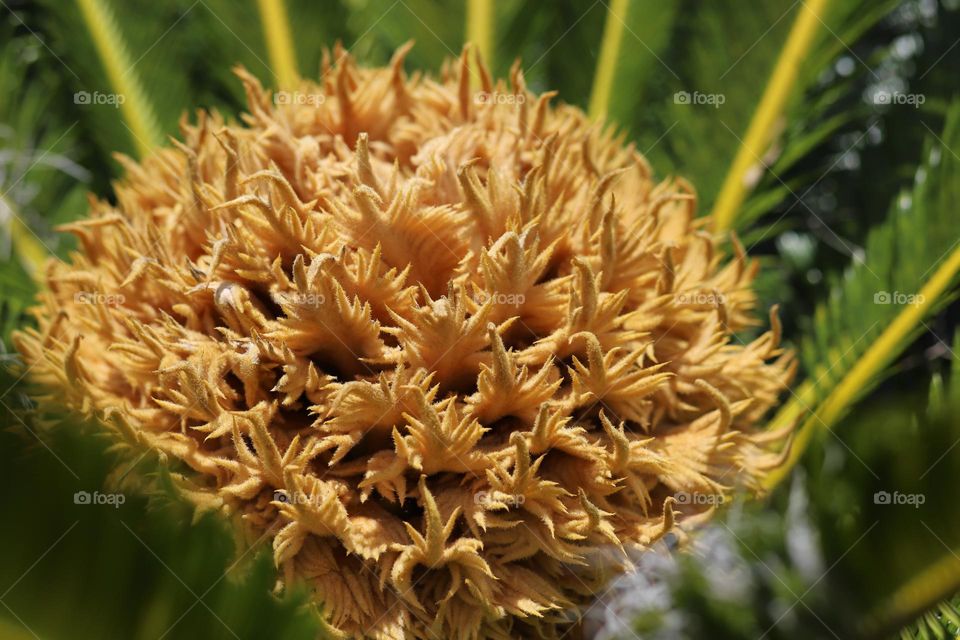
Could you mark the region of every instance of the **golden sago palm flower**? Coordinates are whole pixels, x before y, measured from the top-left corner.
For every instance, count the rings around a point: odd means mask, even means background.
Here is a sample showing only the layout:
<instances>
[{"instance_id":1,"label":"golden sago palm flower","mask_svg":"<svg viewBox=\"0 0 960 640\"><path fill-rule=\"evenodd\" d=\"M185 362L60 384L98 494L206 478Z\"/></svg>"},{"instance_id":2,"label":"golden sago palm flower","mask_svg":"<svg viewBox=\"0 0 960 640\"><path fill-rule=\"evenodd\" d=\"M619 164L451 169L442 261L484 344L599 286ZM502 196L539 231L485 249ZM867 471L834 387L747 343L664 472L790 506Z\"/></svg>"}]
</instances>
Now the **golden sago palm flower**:
<instances>
[{"instance_id":1,"label":"golden sago palm flower","mask_svg":"<svg viewBox=\"0 0 960 640\"><path fill-rule=\"evenodd\" d=\"M116 204L90 199L90 218L65 226L79 238L79 252L50 265L35 314L39 326L16 337L32 376L52 399L100 419L123 443L180 464L183 492L201 507L238 515L254 535L270 535L283 583L309 584L331 625L345 636L383 638L488 638L555 637L577 626L577 613L611 574L629 567L628 557L680 526L702 520L734 486L751 490L780 457L785 434L762 431L758 424L793 375L793 357L779 348L779 324L745 345L734 334L753 324L755 267L733 239L734 255L726 259L696 213L696 194L681 178L656 182L644 157L575 107L550 104L555 93L531 94L518 66L497 82L467 55L446 64L438 78L403 72L404 46L387 67L363 69L338 47L324 57L322 81L273 95L240 69L250 108L240 125L204 112L181 128L183 140L137 164L123 159L127 176L115 185Z\"/></svg>"}]
</instances>

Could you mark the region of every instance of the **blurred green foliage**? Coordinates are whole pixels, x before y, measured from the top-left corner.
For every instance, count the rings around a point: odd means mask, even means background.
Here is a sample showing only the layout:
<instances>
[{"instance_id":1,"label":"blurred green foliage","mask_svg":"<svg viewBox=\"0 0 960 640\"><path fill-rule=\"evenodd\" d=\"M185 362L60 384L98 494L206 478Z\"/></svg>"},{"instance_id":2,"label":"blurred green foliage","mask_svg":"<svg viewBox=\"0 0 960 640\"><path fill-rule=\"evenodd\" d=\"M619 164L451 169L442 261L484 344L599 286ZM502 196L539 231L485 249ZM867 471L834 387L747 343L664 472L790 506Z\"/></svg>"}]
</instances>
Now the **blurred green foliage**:
<instances>
[{"instance_id":1,"label":"blurred green foliage","mask_svg":"<svg viewBox=\"0 0 960 640\"><path fill-rule=\"evenodd\" d=\"M943 132L960 68L960 3L949 0L835 0L802 73L777 142L740 217L743 243L766 264L759 284L763 307L779 301L788 340L805 344L805 371L836 367L835 347L860 340L871 289L845 270L868 250L866 264L903 288L957 239L956 183L928 194L938 209L929 213L893 210ZM274 578L268 550L255 548L233 566L240 550L227 523L209 515L193 525L187 508L162 492L149 499L127 486L123 506L74 504L76 491L109 493L105 480L119 461L73 419L53 430L36 422L15 358L9 351L9 333L21 324L35 288L0 232L0 458L2 503L8 511L0 527L0 638L313 638L321 627L299 591L279 599L270 594ZM957 388L943 361L957 359L948 344L957 320L953 305L931 320L867 402L821 439L805 458L802 477L761 504L728 510L724 522L754 577L751 600L717 607L700 564L682 563L675 597L696 637L836 637L908 622L876 614L876 606L919 571L960 546L953 497L960 459ZM709 211L800 4L789 0L745 4L740 0L630 0L617 70L610 117L661 174L683 175L698 187L702 210ZM115 110L85 108L74 101L76 91L110 93L109 81L73 0L6 1L0 12L0 147L0 222L18 215L49 250L64 256L72 244L52 227L85 214L84 192L108 199L120 169L112 153L134 153L132 135ZM249 0L108 1L164 134L176 135L179 117L196 109L218 109L230 118L240 117L245 101L232 67L241 64L270 85L274 85L256 3ZM383 64L397 46L414 39L407 69L438 70L443 59L458 55L463 43L465 4L438 0L289 0L288 8L299 70L317 77L323 48L339 40L365 64ZM497 0L493 68L501 78L518 57L533 90L557 89L563 101L586 107L608 6L601 0ZM790 548L798 494L824 565L811 575ZM955 633L947 606L907 635ZM880 505L872 497L880 491L925 495L924 505ZM876 103L880 90L924 95L923 105ZM723 105L683 105L677 92L723 95ZM817 306L834 309L833 323L817 325ZM143 459L129 479L151 473L155 461ZM945 149L955 156L960 148L949 135Z\"/></svg>"},{"instance_id":2,"label":"blurred green foliage","mask_svg":"<svg viewBox=\"0 0 960 640\"><path fill-rule=\"evenodd\" d=\"M0 544L5 559L0 565L0 618L27 632L25 637L152 640L159 638L283 638L313 640L321 628L318 619L305 605L307 595L296 590L280 599L270 594L276 579L268 546L240 544L233 538L233 525L210 513L191 525L192 510L177 498L162 477L147 485L141 479L157 475L155 458L129 459L106 453L109 443L70 417L70 424L52 427L34 420L30 400L21 390L9 391L23 371L5 366L0 374L0 420L6 427L0 434L0 450L3 456L0 502L8 515L0 522ZM0 626L0 638L12 637Z\"/></svg>"}]
</instances>

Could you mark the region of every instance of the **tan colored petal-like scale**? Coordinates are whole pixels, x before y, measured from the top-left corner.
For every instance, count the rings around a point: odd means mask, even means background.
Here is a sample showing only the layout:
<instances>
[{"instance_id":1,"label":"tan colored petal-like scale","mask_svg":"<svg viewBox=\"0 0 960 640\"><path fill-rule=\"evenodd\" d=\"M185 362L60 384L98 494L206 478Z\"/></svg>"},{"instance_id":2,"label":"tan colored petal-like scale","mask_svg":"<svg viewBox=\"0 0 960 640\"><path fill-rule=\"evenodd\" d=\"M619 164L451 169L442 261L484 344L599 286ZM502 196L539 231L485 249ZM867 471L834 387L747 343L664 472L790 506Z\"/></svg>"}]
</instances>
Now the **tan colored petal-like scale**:
<instances>
[{"instance_id":1,"label":"tan colored petal-like scale","mask_svg":"<svg viewBox=\"0 0 960 640\"><path fill-rule=\"evenodd\" d=\"M182 141L142 161L121 160L127 176L115 186L117 205L91 198L90 217L64 227L79 239L79 250L65 262L51 262L35 313L38 325L15 338L38 389L84 415L97 416L125 448L157 450L180 467L175 482L198 507L236 514L256 539L269 531L282 582L306 581L331 625L347 636L384 639L560 637L577 626L577 614L604 582L627 566L627 554L709 516L712 500L674 500L674 494L719 496L737 487L755 491L764 472L777 463L788 432L764 433L761 421L793 376L793 358L781 349L779 323L747 345L734 334L756 324L752 282L757 269L734 238L730 257L696 214L695 190L682 179L654 180L646 160L621 137L587 119L583 112L527 90L519 65L497 83L464 56L446 64L438 78L403 72L404 46L386 68L361 68L339 46L324 57L322 78L274 95L241 69L250 111L235 125L212 113L182 123Z\"/></svg>"}]
</instances>

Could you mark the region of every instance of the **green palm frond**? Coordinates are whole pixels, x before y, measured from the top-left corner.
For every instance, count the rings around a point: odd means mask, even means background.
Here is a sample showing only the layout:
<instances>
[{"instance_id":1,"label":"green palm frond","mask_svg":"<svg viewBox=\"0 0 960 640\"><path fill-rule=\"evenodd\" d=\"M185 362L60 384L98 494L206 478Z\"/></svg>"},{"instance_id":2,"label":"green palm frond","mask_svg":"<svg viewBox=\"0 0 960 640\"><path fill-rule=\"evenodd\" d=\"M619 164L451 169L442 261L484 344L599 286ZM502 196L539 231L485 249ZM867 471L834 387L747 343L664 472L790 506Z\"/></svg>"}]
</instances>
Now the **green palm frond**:
<instances>
[{"instance_id":1,"label":"green palm frond","mask_svg":"<svg viewBox=\"0 0 960 640\"><path fill-rule=\"evenodd\" d=\"M663 3L632 1L624 20L629 53L621 54L615 83L631 89L619 92L609 108L610 118L628 128L656 167L688 177L696 184L705 210L713 209L723 184L728 190L724 227L740 215L741 205L768 210L790 192L785 190L752 203L746 199L758 181L744 175L758 173L775 161L769 157L774 139L781 156L790 153L791 140L778 133L791 124L814 114L800 100L819 84L823 70L894 6L891 0L875 3L858 0L835 0L830 3L777 1L754 6L747 12L734 0L705 3ZM810 138L801 138L797 143L810 142Z\"/></svg>"},{"instance_id":2,"label":"green palm frond","mask_svg":"<svg viewBox=\"0 0 960 640\"><path fill-rule=\"evenodd\" d=\"M879 2L826 2L821 6L805 3L768 83L763 98L751 120L734 162L726 176L714 209L718 229L734 228L767 236L770 229L750 229L750 224L777 204L794 196L803 183L814 181L814 175L788 184L781 178L846 124L865 117L864 109L854 106L838 112L835 107L854 84L854 80L873 73L871 61L858 58L851 48L870 28L878 23L896 7L897 0L883 0ZM822 75L842 55L857 61L849 77L823 86ZM792 43L795 34L800 43Z\"/></svg>"},{"instance_id":3,"label":"green palm frond","mask_svg":"<svg viewBox=\"0 0 960 640\"><path fill-rule=\"evenodd\" d=\"M752 171L764 169L759 178L750 177L744 203L734 213L731 223L748 246L777 235L783 228L794 226L797 216L788 216L789 212L809 213L809 207L802 200L810 185L822 181L836 166L836 159L825 158L824 164L805 174L795 175L800 165L846 129L875 118L876 114L860 95L861 86L876 80L875 64L887 54L883 49L866 58L858 58L855 52L846 50L844 42L834 41L817 47L808 63L809 67L829 71L830 81L813 78L806 83L816 85L801 102L791 106L782 119L783 131L767 153L756 157ZM855 42L871 27L881 22L897 4L896 0L868 4L839 22L845 37ZM842 58L853 65L844 78L832 70L834 61ZM782 203L780 218L771 224L759 221L763 215L773 210ZM862 141L866 134L860 134L856 141Z\"/></svg>"},{"instance_id":4,"label":"green palm frond","mask_svg":"<svg viewBox=\"0 0 960 640\"><path fill-rule=\"evenodd\" d=\"M119 103L119 109L129 130L139 154L143 156L162 142L160 130L154 110L143 89L123 36L107 0L77 0L84 23L98 52L115 97Z\"/></svg>"},{"instance_id":5,"label":"green palm frond","mask_svg":"<svg viewBox=\"0 0 960 640\"><path fill-rule=\"evenodd\" d=\"M24 322L25 314L23 299L32 294L32 288L27 291L14 293L8 299L0 300L0 360L15 358L14 354L7 353L10 335ZM0 269L0 286L13 288L17 283L8 281L12 279L12 270L8 269Z\"/></svg>"},{"instance_id":6,"label":"green palm frond","mask_svg":"<svg viewBox=\"0 0 960 640\"><path fill-rule=\"evenodd\" d=\"M287 20L272 21L279 8L275 2L266 2L270 21L262 21L257 2L225 0L183 1L156 3L94 3L94 11L85 14L79 1L41 0L36 11L21 10L22 19L45 40L60 74L60 87L67 86L70 92L59 96L61 114L88 143L88 164L97 176L114 176L117 166L109 160L115 151L135 155L149 145L151 137L161 141L168 135L177 135L180 117L198 108L219 110L231 117L242 112L245 102L243 88L232 69L239 64L271 86L278 87L287 82L280 77L301 70L312 79L319 76L322 48L331 46L338 38L361 51L377 39L378 31L364 36L373 20L351 35L348 23L348 8L344 3L288 2ZM124 103L118 107L74 104L74 93L124 94ZM151 134L139 133L133 122L153 122ZM94 185L95 192L106 193L108 186L106 179ZM138 105L134 121L127 118L125 111ZM400 3L386 15L399 15L405 11ZM279 45L282 69L273 67ZM117 86L116 76L126 85Z\"/></svg>"},{"instance_id":7,"label":"green palm frond","mask_svg":"<svg viewBox=\"0 0 960 640\"><path fill-rule=\"evenodd\" d=\"M8 640L35 640L34 636L26 629L17 627L0 619L0 635Z\"/></svg>"},{"instance_id":8,"label":"green palm frond","mask_svg":"<svg viewBox=\"0 0 960 640\"><path fill-rule=\"evenodd\" d=\"M56 100L38 84L27 83L29 77L50 78L50 69L35 57L41 45L32 38L15 36L9 27L0 28L4 43L0 51L0 94L17 95L19 99L0 102L0 255L0 277L7 300L14 299L23 304L33 293L31 279L37 276L48 254L58 248L58 241L49 231L51 224L71 218L71 212L80 208L82 183L88 180L88 173L71 158L75 140L71 126L50 113Z\"/></svg>"},{"instance_id":9,"label":"green palm frond","mask_svg":"<svg viewBox=\"0 0 960 640\"><path fill-rule=\"evenodd\" d=\"M658 92L651 78L668 68L664 58L680 7L678 3L649 0L628 0L628 2L609 2L603 38L591 96L590 111L593 116L606 115L613 121L628 128L633 128L640 110L650 108L650 101ZM607 43L606 34L609 29L618 32L618 47ZM603 99L598 95L601 91L607 94ZM628 90L612 90L624 86Z\"/></svg>"},{"instance_id":10,"label":"green palm frond","mask_svg":"<svg viewBox=\"0 0 960 640\"><path fill-rule=\"evenodd\" d=\"M288 19L285 0L259 0L257 2L271 64L280 87L287 87L293 86L297 80L298 75L293 42Z\"/></svg>"},{"instance_id":11,"label":"green palm frond","mask_svg":"<svg viewBox=\"0 0 960 640\"><path fill-rule=\"evenodd\" d=\"M822 491L834 491L837 485L854 486L866 484L854 501L839 501L825 519L835 521L840 509L857 510L855 533L871 523L869 539L850 555L858 557L860 577L876 574L864 591L884 594L873 602L860 625L866 637L886 637L909 620L914 621L899 631L900 640L955 638L960 630L960 557L956 554L960 547L952 484L960 468L960 454L954 450L958 435L956 416L960 408L960 334L956 334L949 350L951 356L945 382L942 374L934 373L926 395L912 402L901 397L850 417L851 446L865 456L834 488L822 480ZM875 490L922 496L921 504L901 506L871 498L869 492ZM844 550L847 540L841 532L839 548ZM882 571L877 571L876 558L883 556ZM864 481L863 475L880 476Z\"/></svg>"},{"instance_id":12,"label":"green palm frond","mask_svg":"<svg viewBox=\"0 0 960 640\"><path fill-rule=\"evenodd\" d=\"M725 230L731 226L741 205L747 196L748 186L747 174L761 159L773 138L776 122L783 114L800 75L802 66L809 56L811 48L822 25L827 0L812 0L801 3L796 19L759 102L719 193L713 211L713 222L717 230Z\"/></svg>"},{"instance_id":13,"label":"green palm frond","mask_svg":"<svg viewBox=\"0 0 960 640\"><path fill-rule=\"evenodd\" d=\"M371 64L382 64L388 61L396 49L412 39L416 44L407 56L409 67L435 72L444 59L459 55L466 36L474 37L463 30L468 21L469 3L462 2L451 4L438 0L417 0L410 2L351 2L347 4L351 10L346 22L346 28L356 39L350 46L351 53ZM494 33L491 22L491 38Z\"/></svg>"},{"instance_id":14,"label":"green palm frond","mask_svg":"<svg viewBox=\"0 0 960 640\"><path fill-rule=\"evenodd\" d=\"M937 640L960 637L960 593L956 593L960 588L960 560L955 553L946 550L942 558L928 566L894 593L873 615L874 625L879 627L883 622L914 618L914 622L901 630L899 636L901 640ZM942 376L936 375L931 382L928 402L925 413L928 420L942 420L955 421L957 412L960 408L960 361L955 354L960 353L960 332L954 338L951 350L952 366L948 380L944 382ZM951 597L943 598L948 593L954 593ZM944 451L943 456L947 456L951 451ZM943 460L937 460L935 464L942 464Z\"/></svg>"},{"instance_id":15,"label":"green palm frond","mask_svg":"<svg viewBox=\"0 0 960 640\"><path fill-rule=\"evenodd\" d=\"M818 307L802 342L801 359L809 378L774 418L773 427L791 422L809 411L795 440L788 463L767 478L771 487L783 479L817 431L833 427L853 405L883 377L886 367L925 326L925 321L952 297L951 289L960 270L960 248L954 239L956 207L960 199L960 158L953 149L960 148L960 102L951 106L942 135L928 145L923 166L918 170L913 190L900 196L888 220L869 234L864 258L856 261L835 284L830 298Z\"/></svg>"},{"instance_id":16,"label":"green palm frond","mask_svg":"<svg viewBox=\"0 0 960 640\"><path fill-rule=\"evenodd\" d=\"M921 616L916 622L909 627L902 630L899 636L901 640L943 640L960 636L960 594L951 599L942 601L935 607Z\"/></svg>"},{"instance_id":17,"label":"green palm frond","mask_svg":"<svg viewBox=\"0 0 960 640\"><path fill-rule=\"evenodd\" d=\"M602 39L600 54L596 70L594 74L593 85L588 111L593 118L601 118L607 114L613 88L614 78L624 32L627 27L624 18L629 8L630 0L613 0L609 3Z\"/></svg>"},{"instance_id":18,"label":"green palm frond","mask_svg":"<svg viewBox=\"0 0 960 640\"><path fill-rule=\"evenodd\" d=\"M0 432L3 447L16 447L20 455L4 459L9 472L31 476L30 490L10 485L0 490L5 505L30 521L36 535L24 536L21 527L5 527L0 532L5 558L0 574L4 585L15 585L3 599L17 617L0 617L0 638L17 638L4 627L18 628L32 637L96 640L104 638L154 639L159 638L281 638L293 640L318 640L331 637L321 633L322 622L307 603L306 590L296 587L281 598L270 593L276 581L269 550L257 547L244 554L224 519L209 514L191 523L191 510L170 494L159 494L148 500L128 488L107 487L103 482L110 457L102 452L103 442L76 434L81 425L70 423L53 435L31 426L36 434ZM119 506L76 505L74 495L77 490L126 496ZM9 432L17 421L8 417L6 406L14 407L14 396L8 395L0 406L0 417ZM54 611L40 603L32 594L45 593L44 601L59 603ZM65 572L63 566L87 565L85 571ZM6 390L13 380L3 374L0 379ZM144 459L137 470L148 469L150 462ZM75 479L62 464L76 471L80 479ZM123 601L124 606L106 606Z\"/></svg>"},{"instance_id":19,"label":"green palm frond","mask_svg":"<svg viewBox=\"0 0 960 640\"><path fill-rule=\"evenodd\" d=\"M842 438L826 438L816 441L817 455L808 457L803 471L792 476L789 486L780 487L771 500L779 505L799 487L805 487L809 500L806 512L816 532L821 567L810 575L831 594L823 616L842 609L848 630L837 637L888 639L905 625L920 618L960 589L960 515L955 508L955 480L960 471L960 423L955 419L960 409L960 362L954 354L947 363L930 363L935 372L932 377L918 376L916 371L902 371L884 383L884 394L876 394L872 402L859 404L842 421ZM960 336L954 336L952 355L960 348Z\"/></svg>"},{"instance_id":20,"label":"green palm frond","mask_svg":"<svg viewBox=\"0 0 960 640\"><path fill-rule=\"evenodd\" d=\"M465 28L466 40L474 43L487 65L495 64L494 55L494 11L493 0L467 0L467 15Z\"/></svg>"},{"instance_id":21,"label":"green palm frond","mask_svg":"<svg viewBox=\"0 0 960 640\"><path fill-rule=\"evenodd\" d=\"M9 216L8 231L12 246L22 266L33 279L37 278L49 253L34 232L24 223L14 207L6 198L0 197L0 212L4 212L4 217Z\"/></svg>"}]
</instances>

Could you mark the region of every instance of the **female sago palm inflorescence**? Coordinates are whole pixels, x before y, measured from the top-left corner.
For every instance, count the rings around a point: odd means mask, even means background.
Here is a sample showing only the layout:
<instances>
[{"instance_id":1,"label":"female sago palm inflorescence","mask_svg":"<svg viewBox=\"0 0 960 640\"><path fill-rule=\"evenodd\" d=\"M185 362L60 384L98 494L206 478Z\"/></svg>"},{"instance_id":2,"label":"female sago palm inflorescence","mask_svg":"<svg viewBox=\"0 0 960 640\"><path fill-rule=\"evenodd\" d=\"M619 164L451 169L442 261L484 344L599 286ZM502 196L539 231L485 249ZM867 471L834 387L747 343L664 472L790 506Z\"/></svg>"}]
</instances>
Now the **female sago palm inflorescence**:
<instances>
[{"instance_id":1,"label":"female sago palm inflorescence","mask_svg":"<svg viewBox=\"0 0 960 640\"><path fill-rule=\"evenodd\" d=\"M51 261L35 315L39 324L16 338L35 382L76 410L98 417L125 446L156 450L176 467L182 492L201 507L238 515L250 533L270 536L283 584L309 584L332 627L346 635L382 638L503 638L562 635L610 576L629 567L628 553L648 547L670 531L702 521L732 487L758 490L760 477L781 458L786 432L763 432L760 421L793 375L793 357L779 348L779 324L745 344L735 335L755 323L752 283L756 270L734 238L729 259L696 210L694 189L679 178L657 182L643 156L578 109L529 92L519 67L497 82L465 52L434 77L403 72L404 47L385 68L361 68L338 47L325 58L321 82L302 81L293 91L272 94L241 70L250 108L239 124L207 112L182 125L182 141L137 163L124 159L126 177L115 185L116 204L91 199L89 218L66 226L80 241L67 262Z\"/></svg>"}]
</instances>

